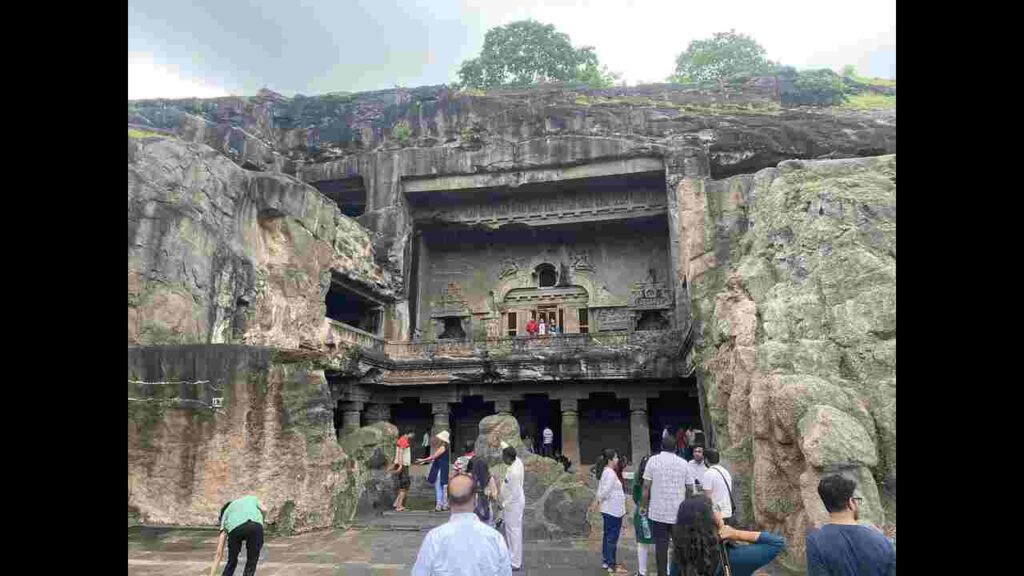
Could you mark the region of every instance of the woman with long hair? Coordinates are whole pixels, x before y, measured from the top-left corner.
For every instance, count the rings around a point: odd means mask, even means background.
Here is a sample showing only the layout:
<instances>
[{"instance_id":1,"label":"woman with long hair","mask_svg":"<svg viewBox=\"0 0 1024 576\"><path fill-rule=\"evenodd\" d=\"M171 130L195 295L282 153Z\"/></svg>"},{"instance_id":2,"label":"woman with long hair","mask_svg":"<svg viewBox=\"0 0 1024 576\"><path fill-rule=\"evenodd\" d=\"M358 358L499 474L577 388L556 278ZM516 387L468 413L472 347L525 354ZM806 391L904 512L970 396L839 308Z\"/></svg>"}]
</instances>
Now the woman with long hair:
<instances>
[{"instance_id":1,"label":"woman with long hair","mask_svg":"<svg viewBox=\"0 0 1024 576\"><path fill-rule=\"evenodd\" d=\"M433 463L428 475L428 482L434 484L436 500L435 511L441 511L448 510L446 491L449 475L450 449L449 451L450 438L448 430L443 430L434 437L439 440L439 444L435 452L431 456L417 460L417 464Z\"/></svg>"},{"instance_id":2,"label":"woman with long hair","mask_svg":"<svg viewBox=\"0 0 1024 576\"><path fill-rule=\"evenodd\" d=\"M716 576L724 574L726 565L730 570L729 576L749 576L756 570L771 562L785 547L785 541L782 536L768 532L738 530L724 524L720 514L714 511L712 502L705 496L699 495L685 499L678 510L677 522L672 529L675 560L681 568L680 576ZM746 542L746 546L732 546L731 542Z\"/></svg>"},{"instance_id":3,"label":"woman with long hair","mask_svg":"<svg viewBox=\"0 0 1024 576\"><path fill-rule=\"evenodd\" d=\"M475 512L481 521L493 527L493 515L491 503L497 496L498 492L496 481L489 471L489 467L485 458L476 454L469 462L467 472L473 477L476 496Z\"/></svg>"},{"instance_id":4,"label":"woman with long hair","mask_svg":"<svg viewBox=\"0 0 1024 576\"><path fill-rule=\"evenodd\" d=\"M625 495L620 475L619 465L620 459L615 449L605 449L594 469L596 475L600 474L597 495L603 520L602 566L610 573L622 572L621 566L616 566L616 550L622 524L622 519L625 514Z\"/></svg>"},{"instance_id":5,"label":"woman with long hair","mask_svg":"<svg viewBox=\"0 0 1024 576\"><path fill-rule=\"evenodd\" d=\"M644 456L639 463L638 469L633 481L632 496L635 506L633 521L637 545L638 563L638 570L635 576L646 576L648 556L653 548L653 536L650 522L647 518L640 515L643 487L643 476L650 456Z\"/></svg>"}]
</instances>

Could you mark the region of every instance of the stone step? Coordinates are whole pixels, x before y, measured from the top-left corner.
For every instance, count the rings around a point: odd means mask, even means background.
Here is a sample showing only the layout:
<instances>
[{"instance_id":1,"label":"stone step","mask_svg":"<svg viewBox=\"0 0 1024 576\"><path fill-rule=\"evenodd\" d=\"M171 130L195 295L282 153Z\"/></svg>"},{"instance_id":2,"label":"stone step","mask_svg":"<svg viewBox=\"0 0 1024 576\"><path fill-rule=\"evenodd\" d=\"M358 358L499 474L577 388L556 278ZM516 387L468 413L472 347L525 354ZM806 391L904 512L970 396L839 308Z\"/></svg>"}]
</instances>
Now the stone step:
<instances>
[{"instance_id":1,"label":"stone step","mask_svg":"<svg viewBox=\"0 0 1024 576\"><path fill-rule=\"evenodd\" d=\"M404 512L390 511L386 511L382 512L382 516L389 517L442 517L447 518L450 514L450 512L439 512L432 509L428 510L419 510L408 509Z\"/></svg>"},{"instance_id":2,"label":"stone step","mask_svg":"<svg viewBox=\"0 0 1024 576\"><path fill-rule=\"evenodd\" d=\"M388 515L383 515L376 517L359 519L351 528L380 531L398 530L403 531L427 531L448 521L449 513L432 513L428 515L410 515L406 513L392 513Z\"/></svg>"}]
</instances>

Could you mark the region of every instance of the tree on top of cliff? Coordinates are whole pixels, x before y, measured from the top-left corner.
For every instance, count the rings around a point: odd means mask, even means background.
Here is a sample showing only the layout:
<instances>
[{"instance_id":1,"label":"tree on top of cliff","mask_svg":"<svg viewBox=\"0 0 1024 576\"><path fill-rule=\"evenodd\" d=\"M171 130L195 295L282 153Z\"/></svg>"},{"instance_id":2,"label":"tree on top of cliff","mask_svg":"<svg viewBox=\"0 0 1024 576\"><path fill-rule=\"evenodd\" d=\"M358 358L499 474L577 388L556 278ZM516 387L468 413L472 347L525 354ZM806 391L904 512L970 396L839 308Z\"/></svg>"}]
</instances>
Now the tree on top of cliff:
<instances>
[{"instance_id":1,"label":"tree on top of cliff","mask_svg":"<svg viewBox=\"0 0 1024 576\"><path fill-rule=\"evenodd\" d=\"M463 87L476 89L525 86L541 82L574 81L600 87L609 87L619 75L607 71L607 67L601 67L593 47L574 48L567 35L556 30L553 25L545 25L533 20L523 20L490 29L486 34L483 49L478 57L463 62L458 72L460 82Z\"/></svg>"},{"instance_id":2,"label":"tree on top of cliff","mask_svg":"<svg viewBox=\"0 0 1024 576\"><path fill-rule=\"evenodd\" d=\"M696 82L719 81L738 75L745 74L754 75L773 72L777 65L765 57L766 50L752 37L732 31L715 33L712 38L692 41L686 50L677 56L675 74L668 79L674 82Z\"/></svg>"}]
</instances>

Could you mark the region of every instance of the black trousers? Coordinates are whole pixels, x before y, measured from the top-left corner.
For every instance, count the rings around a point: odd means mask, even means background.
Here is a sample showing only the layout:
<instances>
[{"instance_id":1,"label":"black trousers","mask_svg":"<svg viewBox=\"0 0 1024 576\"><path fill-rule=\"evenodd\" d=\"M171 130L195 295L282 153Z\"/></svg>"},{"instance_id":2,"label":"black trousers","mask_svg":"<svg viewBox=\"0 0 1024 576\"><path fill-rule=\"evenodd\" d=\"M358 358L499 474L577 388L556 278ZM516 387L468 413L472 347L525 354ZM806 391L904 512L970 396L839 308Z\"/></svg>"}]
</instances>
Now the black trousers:
<instances>
[{"instance_id":1,"label":"black trousers","mask_svg":"<svg viewBox=\"0 0 1024 576\"><path fill-rule=\"evenodd\" d=\"M668 547L671 534L671 530L674 525L651 520L653 541L655 546L656 557L658 576L668 576Z\"/></svg>"},{"instance_id":2,"label":"black trousers","mask_svg":"<svg viewBox=\"0 0 1024 576\"><path fill-rule=\"evenodd\" d=\"M228 534L228 559L223 572L223 576L233 576L237 563L243 539L246 544L246 562L243 573L244 576L254 576L261 549L263 545L264 533L262 525L252 521L248 521L234 529Z\"/></svg>"}]
</instances>

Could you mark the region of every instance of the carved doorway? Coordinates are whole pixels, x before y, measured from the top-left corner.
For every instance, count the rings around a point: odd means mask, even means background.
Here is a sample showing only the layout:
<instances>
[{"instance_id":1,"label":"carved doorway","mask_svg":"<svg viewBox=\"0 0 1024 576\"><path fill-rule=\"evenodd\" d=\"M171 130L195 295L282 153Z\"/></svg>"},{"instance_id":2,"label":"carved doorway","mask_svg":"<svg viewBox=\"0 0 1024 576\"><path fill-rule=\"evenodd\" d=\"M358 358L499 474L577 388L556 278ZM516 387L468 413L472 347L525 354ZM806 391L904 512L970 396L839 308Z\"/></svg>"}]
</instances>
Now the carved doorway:
<instances>
[{"instance_id":1,"label":"carved doorway","mask_svg":"<svg viewBox=\"0 0 1024 576\"><path fill-rule=\"evenodd\" d=\"M564 313L563 309L556 306L539 306L536 312L536 320L539 322L543 320L549 328L553 325L562 326L561 320L564 318Z\"/></svg>"}]
</instances>

